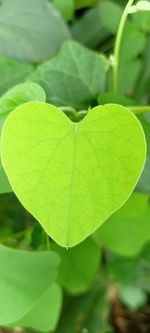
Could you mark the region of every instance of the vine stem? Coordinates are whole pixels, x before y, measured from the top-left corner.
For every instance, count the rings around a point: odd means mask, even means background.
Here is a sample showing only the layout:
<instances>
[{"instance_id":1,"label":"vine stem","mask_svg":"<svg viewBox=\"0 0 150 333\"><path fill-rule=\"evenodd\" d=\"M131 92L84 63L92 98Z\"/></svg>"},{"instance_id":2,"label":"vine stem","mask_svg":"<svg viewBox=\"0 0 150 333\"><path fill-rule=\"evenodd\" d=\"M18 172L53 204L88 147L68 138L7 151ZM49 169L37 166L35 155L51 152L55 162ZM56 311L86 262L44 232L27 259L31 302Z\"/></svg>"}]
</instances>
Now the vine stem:
<instances>
[{"instance_id":1,"label":"vine stem","mask_svg":"<svg viewBox=\"0 0 150 333\"><path fill-rule=\"evenodd\" d=\"M118 74L119 60L120 50L122 38L123 33L125 24L126 22L127 17L129 13L129 10L132 5L134 1L135 0L129 0L125 8L121 18L120 22L116 39L114 51L113 64L113 91L116 92L117 92L118 88Z\"/></svg>"},{"instance_id":2,"label":"vine stem","mask_svg":"<svg viewBox=\"0 0 150 333\"><path fill-rule=\"evenodd\" d=\"M50 240L48 235L45 231L46 243L46 250L49 251L50 251Z\"/></svg>"},{"instance_id":3,"label":"vine stem","mask_svg":"<svg viewBox=\"0 0 150 333\"><path fill-rule=\"evenodd\" d=\"M135 115L139 115L147 112L150 112L150 106L134 106L130 107L126 107L129 108Z\"/></svg>"},{"instance_id":4,"label":"vine stem","mask_svg":"<svg viewBox=\"0 0 150 333\"><path fill-rule=\"evenodd\" d=\"M136 115L139 115L145 113L150 112L150 106L144 106L140 105L142 106L136 105L138 106L134 105L136 106L124 106L127 108L131 111ZM82 110L78 112L75 112L74 121L79 121L85 117L88 112L88 110Z\"/></svg>"}]
</instances>

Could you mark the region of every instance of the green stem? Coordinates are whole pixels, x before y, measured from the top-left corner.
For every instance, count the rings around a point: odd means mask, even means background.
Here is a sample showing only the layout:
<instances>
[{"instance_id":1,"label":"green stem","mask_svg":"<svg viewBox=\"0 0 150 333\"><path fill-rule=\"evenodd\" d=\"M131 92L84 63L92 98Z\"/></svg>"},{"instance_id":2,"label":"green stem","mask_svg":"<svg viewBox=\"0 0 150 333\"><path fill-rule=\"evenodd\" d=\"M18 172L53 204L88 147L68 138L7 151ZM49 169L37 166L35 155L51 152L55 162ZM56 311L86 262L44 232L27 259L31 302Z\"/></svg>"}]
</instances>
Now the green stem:
<instances>
[{"instance_id":1,"label":"green stem","mask_svg":"<svg viewBox=\"0 0 150 333\"><path fill-rule=\"evenodd\" d=\"M113 68L113 91L116 92L117 92L118 88L118 74L119 60L120 50L122 38L123 32L127 17L129 13L129 9L132 5L134 1L135 0L129 0L126 6L122 16L120 22L116 39L114 51Z\"/></svg>"},{"instance_id":2,"label":"green stem","mask_svg":"<svg viewBox=\"0 0 150 333\"><path fill-rule=\"evenodd\" d=\"M136 115L138 115L143 113L150 112L150 106L130 106L132 107L127 107Z\"/></svg>"},{"instance_id":3,"label":"green stem","mask_svg":"<svg viewBox=\"0 0 150 333\"><path fill-rule=\"evenodd\" d=\"M49 237L47 233L45 233L46 241L46 250L49 251L50 251L50 241Z\"/></svg>"},{"instance_id":4,"label":"green stem","mask_svg":"<svg viewBox=\"0 0 150 333\"><path fill-rule=\"evenodd\" d=\"M69 106L60 106L59 109L60 109L64 112L66 113L75 115L76 114L76 110L73 108Z\"/></svg>"}]
</instances>

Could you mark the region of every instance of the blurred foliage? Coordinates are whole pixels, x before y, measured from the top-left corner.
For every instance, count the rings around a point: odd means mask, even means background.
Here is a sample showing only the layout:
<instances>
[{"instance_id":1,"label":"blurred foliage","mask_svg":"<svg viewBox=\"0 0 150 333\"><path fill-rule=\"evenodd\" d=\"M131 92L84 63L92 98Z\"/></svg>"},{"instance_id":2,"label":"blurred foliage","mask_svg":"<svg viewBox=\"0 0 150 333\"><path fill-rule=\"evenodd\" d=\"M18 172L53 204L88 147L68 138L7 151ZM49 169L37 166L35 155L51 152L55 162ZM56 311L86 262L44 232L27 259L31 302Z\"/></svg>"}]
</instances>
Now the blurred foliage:
<instances>
[{"instance_id":1,"label":"blurred foliage","mask_svg":"<svg viewBox=\"0 0 150 333\"><path fill-rule=\"evenodd\" d=\"M45 90L47 101L56 105L66 107L66 113L71 116L75 111L84 111L94 105L112 103L121 104L127 107L138 105L150 105L150 13L136 13L128 18L125 28L122 41L119 68L119 86L118 93L112 92L112 55L120 18L127 0L1 0L0 6L0 114L6 93L17 84L34 81L38 83ZM5 173L0 169L0 222L0 243L5 253L5 246L16 249L19 257L21 249L37 252L37 257L42 251L50 256L51 250L57 253L61 260L58 276L54 284L47 288L38 303L34 303L41 287L52 276L49 270L49 277L40 262L33 271L31 262L27 271L23 271L23 260L11 262L13 272L19 271L22 281L29 281L31 271L33 276L32 282L28 290L32 294L30 308L22 317L18 315L13 326L31 327L36 331L47 331L51 330L56 333L109 333L114 332L109 322L111 305L118 297L126 307L133 311L139 308L146 303L150 289L150 179L150 112L138 116L145 133L148 147L146 164L134 193L124 207L117 212L92 236L76 247L68 251L61 248L48 238L40 225L22 206L14 194L4 192L10 189L5 177ZM7 250L5 255L0 254L0 309L3 309L4 295L6 309L8 300L12 297L16 307L15 298L20 287L19 281L16 274L9 274L9 260L7 265ZM62 301L61 296L61 287L63 287L64 302L61 314ZM26 305L23 291L20 293L22 303ZM34 96L24 99L20 104L29 100ZM18 96L13 98L12 103L16 103ZM50 264L45 256L46 266ZM4 325L2 321L0 312L0 325ZM47 322L48 315L51 320ZM8 287L9 294L6 293Z\"/></svg>"}]
</instances>

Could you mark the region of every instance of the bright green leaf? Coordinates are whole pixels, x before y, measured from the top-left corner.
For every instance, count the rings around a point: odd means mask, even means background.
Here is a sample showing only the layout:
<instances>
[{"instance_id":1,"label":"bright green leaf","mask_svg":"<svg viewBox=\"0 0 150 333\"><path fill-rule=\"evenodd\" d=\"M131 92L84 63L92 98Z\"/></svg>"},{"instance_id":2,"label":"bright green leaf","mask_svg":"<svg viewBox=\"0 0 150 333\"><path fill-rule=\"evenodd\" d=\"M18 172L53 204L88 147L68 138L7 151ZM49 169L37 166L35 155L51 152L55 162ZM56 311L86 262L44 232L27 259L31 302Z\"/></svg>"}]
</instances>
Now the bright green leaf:
<instances>
[{"instance_id":1,"label":"bright green leaf","mask_svg":"<svg viewBox=\"0 0 150 333\"><path fill-rule=\"evenodd\" d=\"M54 58L38 67L38 69L30 76L30 80L39 83L44 89L46 91L47 99L49 102L57 106L69 105L77 109L82 109L87 108L91 105L96 104L96 99L99 93L105 89L106 73L105 67L106 65L103 57L73 41L65 43L59 54Z\"/></svg>"},{"instance_id":2,"label":"bright green leaf","mask_svg":"<svg viewBox=\"0 0 150 333\"><path fill-rule=\"evenodd\" d=\"M89 288L95 277L99 267L100 263L100 250L99 248L92 239L89 238L74 248L67 250L60 247L54 243L52 249L59 254L61 259L61 263L59 277L59 281L65 288L67 290L71 293L79 293L83 292ZM84 264L88 262L88 266Z\"/></svg>"},{"instance_id":3,"label":"bright green leaf","mask_svg":"<svg viewBox=\"0 0 150 333\"><path fill-rule=\"evenodd\" d=\"M44 91L38 84L32 83L24 83L14 87L11 89L0 98L0 135L1 137L1 132L3 125L7 118L10 113L11 112L18 106L27 102L34 101L39 101L43 102L46 100L46 96ZM0 193L3 193L12 191L11 187L6 176L0 161Z\"/></svg>"},{"instance_id":4,"label":"bright green leaf","mask_svg":"<svg viewBox=\"0 0 150 333\"><path fill-rule=\"evenodd\" d=\"M25 81L26 77L29 76L34 69L34 67L28 64L24 64L11 59L10 59L0 56L0 78L1 76L0 85L0 95L4 94L7 90L11 88L15 85L24 81Z\"/></svg>"},{"instance_id":5,"label":"bright green leaf","mask_svg":"<svg viewBox=\"0 0 150 333\"><path fill-rule=\"evenodd\" d=\"M26 209L30 211L41 224L48 234L59 244L65 247L72 247L80 242L93 232L111 215L122 206L131 194L144 167L146 151L145 137L141 126L136 117L127 109L118 105L112 105L98 106L90 110L85 118L78 123L71 122L62 111L49 104L32 102L18 107L8 118L3 128L2 141L2 161L14 191Z\"/></svg>"},{"instance_id":6,"label":"bright green leaf","mask_svg":"<svg viewBox=\"0 0 150 333\"><path fill-rule=\"evenodd\" d=\"M6 326L17 321L28 313L35 305L38 301L49 288L51 284L55 281L58 273L59 256L52 252L41 252L35 253L16 250L11 249L4 246L0 245L0 265L1 269L0 280L0 326Z\"/></svg>"},{"instance_id":7,"label":"bright green leaf","mask_svg":"<svg viewBox=\"0 0 150 333\"><path fill-rule=\"evenodd\" d=\"M139 193L134 193L123 207L119 210L107 220L105 224L98 230L96 235L101 243L113 251L119 254L124 255L135 255L139 251L140 251L143 244L150 239L150 210L149 199L147 195L143 195Z\"/></svg>"},{"instance_id":8,"label":"bright green leaf","mask_svg":"<svg viewBox=\"0 0 150 333\"><path fill-rule=\"evenodd\" d=\"M44 293L38 301L33 307L30 312L26 314L27 315L17 322L9 326L14 327L20 327L31 328L37 331L44 332L46 332L53 331L56 327L59 317L62 304L62 295L60 286L56 284L52 284L48 290Z\"/></svg>"},{"instance_id":9,"label":"bright green leaf","mask_svg":"<svg viewBox=\"0 0 150 333\"><path fill-rule=\"evenodd\" d=\"M43 60L47 59L57 53L60 47L65 40L70 39L70 33L62 18L53 6L49 2L48 0L3 0L0 7L0 53L9 57L12 57L20 60L39 63Z\"/></svg>"}]
</instances>

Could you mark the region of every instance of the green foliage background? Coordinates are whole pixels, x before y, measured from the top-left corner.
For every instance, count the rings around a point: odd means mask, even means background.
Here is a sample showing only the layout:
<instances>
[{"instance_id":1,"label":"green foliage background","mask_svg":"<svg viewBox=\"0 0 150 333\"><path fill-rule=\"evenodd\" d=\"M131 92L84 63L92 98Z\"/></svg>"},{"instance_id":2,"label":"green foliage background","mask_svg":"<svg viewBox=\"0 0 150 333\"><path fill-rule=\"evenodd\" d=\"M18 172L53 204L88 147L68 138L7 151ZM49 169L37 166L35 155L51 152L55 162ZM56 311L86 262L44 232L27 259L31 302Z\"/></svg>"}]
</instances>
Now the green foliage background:
<instances>
[{"instance_id":1,"label":"green foliage background","mask_svg":"<svg viewBox=\"0 0 150 333\"><path fill-rule=\"evenodd\" d=\"M0 161L0 300L0 326L11 327L23 327L41 332L66 333L107 333L114 332L109 321L112 300L110 291L114 289L122 303L133 311L146 304L150 288L150 112L138 112L137 116L144 130L147 143L147 153L145 167L133 193L123 207L115 213L94 233L80 244L68 250L62 248L48 237L40 225L23 207L14 194L4 170ZM16 108L27 102L48 102L59 108L73 121L78 121L83 118L87 110L97 105L113 103L135 109L150 105L150 12L141 12L129 16L126 23L121 45L118 79L118 92L113 93L112 84L112 56L118 27L122 13L127 1L119 0L1 0L0 5L0 133L9 114Z\"/></svg>"}]
</instances>

